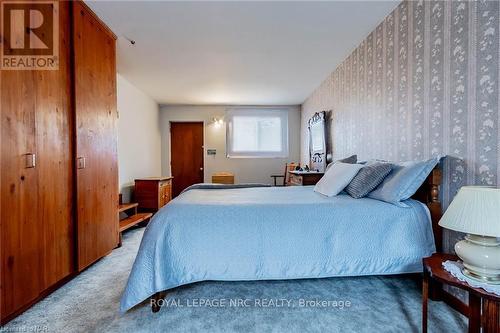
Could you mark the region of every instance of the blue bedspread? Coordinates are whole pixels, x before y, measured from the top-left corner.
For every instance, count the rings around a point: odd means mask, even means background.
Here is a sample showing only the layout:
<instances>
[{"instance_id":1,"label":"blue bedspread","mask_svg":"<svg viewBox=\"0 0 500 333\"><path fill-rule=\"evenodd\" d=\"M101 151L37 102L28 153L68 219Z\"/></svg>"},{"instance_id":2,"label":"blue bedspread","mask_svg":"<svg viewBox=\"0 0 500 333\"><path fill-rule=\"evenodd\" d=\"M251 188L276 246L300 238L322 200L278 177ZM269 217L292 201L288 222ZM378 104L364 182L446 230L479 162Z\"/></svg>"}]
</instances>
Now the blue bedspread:
<instances>
[{"instance_id":1,"label":"blue bedspread","mask_svg":"<svg viewBox=\"0 0 500 333\"><path fill-rule=\"evenodd\" d=\"M369 198L354 199L346 194L328 198L314 192L312 186L292 187L247 188L241 189L194 189L183 193L160 210L153 218L146 230L121 301L120 310L124 312L157 292L194 282L206 280L222 280L226 281L247 280L310 278L408 273L421 271L421 259L433 253L435 249L429 213L424 205L416 201L408 200L409 209Z\"/></svg>"}]
</instances>

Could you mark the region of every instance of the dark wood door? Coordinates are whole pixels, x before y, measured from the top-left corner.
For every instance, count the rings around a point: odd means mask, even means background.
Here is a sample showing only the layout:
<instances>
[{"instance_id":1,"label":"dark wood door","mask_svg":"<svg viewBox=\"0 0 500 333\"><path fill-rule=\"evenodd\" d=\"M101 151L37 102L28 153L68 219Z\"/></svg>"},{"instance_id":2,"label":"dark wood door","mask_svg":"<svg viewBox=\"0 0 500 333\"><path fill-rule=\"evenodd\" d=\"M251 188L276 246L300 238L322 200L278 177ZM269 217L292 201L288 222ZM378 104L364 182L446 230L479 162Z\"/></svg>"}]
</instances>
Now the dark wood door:
<instances>
[{"instance_id":1,"label":"dark wood door","mask_svg":"<svg viewBox=\"0 0 500 333\"><path fill-rule=\"evenodd\" d=\"M0 230L1 275L0 314L2 322L23 310L46 290L74 271L74 234L72 213L73 191L72 113L71 106L69 55L70 32L69 17L69 2L59 2L59 69L34 71L24 70L0 70L1 128L1 207Z\"/></svg>"},{"instance_id":2,"label":"dark wood door","mask_svg":"<svg viewBox=\"0 0 500 333\"><path fill-rule=\"evenodd\" d=\"M172 194L174 198L184 189L193 184L200 183L204 181L203 144L203 122L170 122L171 169L173 182Z\"/></svg>"},{"instance_id":3,"label":"dark wood door","mask_svg":"<svg viewBox=\"0 0 500 333\"><path fill-rule=\"evenodd\" d=\"M81 270L110 252L118 243L118 182L116 125L117 121L116 96L116 75L115 38L82 2L73 2L74 26L73 30L74 50L74 86L76 125L77 205L78 255L78 269Z\"/></svg>"}]
</instances>

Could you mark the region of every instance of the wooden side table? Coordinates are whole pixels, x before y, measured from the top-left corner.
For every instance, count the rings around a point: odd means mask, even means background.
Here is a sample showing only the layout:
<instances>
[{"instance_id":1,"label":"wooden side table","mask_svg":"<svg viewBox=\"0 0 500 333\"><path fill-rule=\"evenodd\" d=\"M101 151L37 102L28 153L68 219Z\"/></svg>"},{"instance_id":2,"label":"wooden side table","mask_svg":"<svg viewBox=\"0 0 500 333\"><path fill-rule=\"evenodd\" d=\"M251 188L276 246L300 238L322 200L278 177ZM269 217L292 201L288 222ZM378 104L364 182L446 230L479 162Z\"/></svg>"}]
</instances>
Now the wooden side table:
<instances>
[{"instance_id":1,"label":"wooden side table","mask_svg":"<svg viewBox=\"0 0 500 333\"><path fill-rule=\"evenodd\" d=\"M451 294L439 288L438 299L442 300L469 318L469 325L468 332L480 332L481 326L483 329L483 333L500 333L500 296L487 292L480 288L474 288L464 282L460 281L443 268L442 263L448 260L456 261L460 259L454 255L437 253L429 257L423 259L423 267L424 271L422 303L422 332L427 333L427 317L430 286L434 287L446 284L467 291L469 296L469 304L467 305Z\"/></svg>"}]
</instances>

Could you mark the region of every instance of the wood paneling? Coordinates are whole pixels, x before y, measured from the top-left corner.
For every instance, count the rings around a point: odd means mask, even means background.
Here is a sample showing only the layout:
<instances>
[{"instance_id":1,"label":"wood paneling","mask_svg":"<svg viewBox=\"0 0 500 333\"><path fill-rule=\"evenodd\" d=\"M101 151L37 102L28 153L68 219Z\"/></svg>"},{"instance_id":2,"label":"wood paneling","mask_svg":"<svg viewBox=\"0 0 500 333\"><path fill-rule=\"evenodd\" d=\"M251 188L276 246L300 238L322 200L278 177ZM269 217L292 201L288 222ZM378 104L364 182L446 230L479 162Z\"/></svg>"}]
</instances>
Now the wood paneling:
<instances>
[{"instance_id":1,"label":"wood paneling","mask_svg":"<svg viewBox=\"0 0 500 333\"><path fill-rule=\"evenodd\" d=\"M171 170L173 178L173 197L179 195L182 190L195 183L202 183L204 179L204 174L203 169L204 165L203 156L203 122L171 122L170 127L171 161Z\"/></svg>"},{"instance_id":2,"label":"wood paneling","mask_svg":"<svg viewBox=\"0 0 500 333\"><path fill-rule=\"evenodd\" d=\"M76 156L85 161L77 171L78 269L81 270L108 253L118 244L118 187L116 125L117 118L116 101L116 75L115 38L109 31L81 2L75 2L73 6L74 74L74 86L76 133Z\"/></svg>"},{"instance_id":3,"label":"wood paneling","mask_svg":"<svg viewBox=\"0 0 500 333\"><path fill-rule=\"evenodd\" d=\"M20 311L39 297L43 292L71 274L74 270L74 234L72 212L73 191L72 148L72 120L71 111L69 47L70 40L69 19L69 2L61 2L59 6L60 39L59 70L39 71L16 70L0 71L1 101L1 226L1 316L2 322L8 317ZM35 153L36 161L35 167L26 168L26 153Z\"/></svg>"}]
</instances>

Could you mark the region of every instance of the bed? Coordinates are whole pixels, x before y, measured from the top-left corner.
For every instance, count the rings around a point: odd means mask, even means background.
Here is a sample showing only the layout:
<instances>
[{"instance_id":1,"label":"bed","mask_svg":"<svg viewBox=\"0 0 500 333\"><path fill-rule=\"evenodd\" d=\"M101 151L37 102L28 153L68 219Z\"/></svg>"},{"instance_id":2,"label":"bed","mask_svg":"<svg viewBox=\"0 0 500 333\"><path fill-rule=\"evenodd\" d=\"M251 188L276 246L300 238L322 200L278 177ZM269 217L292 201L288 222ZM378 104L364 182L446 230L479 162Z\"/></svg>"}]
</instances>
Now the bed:
<instances>
[{"instance_id":1,"label":"bed","mask_svg":"<svg viewBox=\"0 0 500 333\"><path fill-rule=\"evenodd\" d=\"M157 299L164 296L164 291L183 285L206 280L232 281L335 277L340 276L382 275L422 272L421 260L436 251L441 236L437 224L440 214L440 205L438 200L439 170L435 169L413 199L406 200L408 207L400 207L371 198L354 199L346 194L328 198L314 192L311 186L214 189L194 189L184 192L159 211L153 218L146 229L124 293L121 300L120 309L123 313L150 297Z\"/></svg>"}]
</instances>

